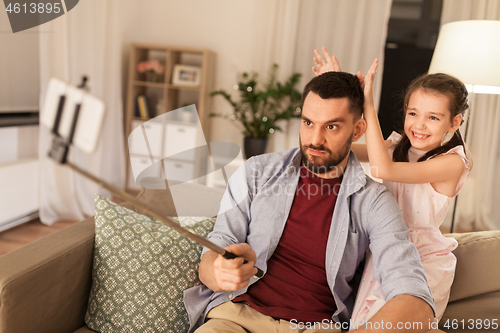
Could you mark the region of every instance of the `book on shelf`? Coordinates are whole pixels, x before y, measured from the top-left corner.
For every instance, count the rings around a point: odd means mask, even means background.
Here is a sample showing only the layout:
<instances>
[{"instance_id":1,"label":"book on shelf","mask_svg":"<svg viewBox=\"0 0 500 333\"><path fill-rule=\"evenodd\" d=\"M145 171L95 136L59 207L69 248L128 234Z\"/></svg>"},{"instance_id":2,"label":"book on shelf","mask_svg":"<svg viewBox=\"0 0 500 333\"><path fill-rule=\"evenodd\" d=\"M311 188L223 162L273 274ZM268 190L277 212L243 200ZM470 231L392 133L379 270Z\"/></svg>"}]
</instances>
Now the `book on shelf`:
<instances>
[{"instance_id":1,"label":"book on shelf","mask_svg":"<svg viewBox=\"0 0 500 333\"><path fill-rule=\"evenodd\" d=\"M137 106L138 112L136 112L136 115L143 119L147 119L151 117L150 116L149 111L147 106L146 97L143 95L139 95L137 98Z\"/></svg>"},{"instance_id":2,"label":"book on shelf","mask_svg":"<svg viewBox=\"0 0 500 333\"><path fill-rule=\"evenodd\" d=\"M140 118L141 118L141 114L140 112L138 98L135 98L134 102L135 108L135 117Z\"/></svg>"}]
</instances>

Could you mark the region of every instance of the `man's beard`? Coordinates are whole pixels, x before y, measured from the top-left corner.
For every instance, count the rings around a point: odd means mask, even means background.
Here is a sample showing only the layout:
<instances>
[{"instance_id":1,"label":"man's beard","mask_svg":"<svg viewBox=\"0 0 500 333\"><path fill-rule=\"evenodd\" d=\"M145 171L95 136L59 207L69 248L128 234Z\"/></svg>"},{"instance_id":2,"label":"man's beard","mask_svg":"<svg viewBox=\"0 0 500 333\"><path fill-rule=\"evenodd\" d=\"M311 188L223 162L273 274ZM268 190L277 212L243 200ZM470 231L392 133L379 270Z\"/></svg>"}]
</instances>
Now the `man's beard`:
<instances>
[{"instance_id":1,"label":"man's beard","mask_svg":"<svg viewBox=\"0 0 500 333\"><path fill-rule=\"evenodd\" d=\"M332 151L323 145L318 146L308 145L302 145L300 135L299 136L299 142L300 148L302 155L302 161L305 167L310 171L316 174L320 174L322 175L334 170L337 165L344 160L349 153L351 148L353 134L352 132L350 136L344 145L338 149L336 153L332 153ZM327 153L320 156L311 155L308 151L309 148L319 151L323 151Z\"/></svg>"}]
</instances>

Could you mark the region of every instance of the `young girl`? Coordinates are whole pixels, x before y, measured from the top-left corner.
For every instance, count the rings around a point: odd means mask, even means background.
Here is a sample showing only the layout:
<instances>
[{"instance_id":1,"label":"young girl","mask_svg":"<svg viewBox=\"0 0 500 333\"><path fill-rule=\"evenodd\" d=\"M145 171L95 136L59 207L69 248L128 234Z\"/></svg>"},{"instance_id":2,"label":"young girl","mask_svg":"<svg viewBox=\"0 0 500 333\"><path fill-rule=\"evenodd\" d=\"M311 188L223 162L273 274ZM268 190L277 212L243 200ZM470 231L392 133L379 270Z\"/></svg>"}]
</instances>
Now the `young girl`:
<instances>
[{"instance_id":1,"label":"young girl","mask_svg":"<svg viewBox=\"0 0 500 333\"><path fill-rule=\"evenodd\" d=\"M423 75L414 80L407 88L404 101L404 133L400 135L394 131L390 136L388 142L384 142L373 101L373 81L378 63L376 59L364 79L359 71L358 77L364 86L365 98L364 117L367 122L366 145L353 145L352 149L361 161L368 159L373 176L382 179L384 184L394 196L399 205L406 224L410 230L409 240L414 243L420 255L430 290L435 302L437 320L442 317L446 307L455 270L456 259L452 252L458 245L455 239L443 236L439 229L445 217L451 199L456 196L464 184L469 171L469 163L464 150L465 146L458 129L462 122L464 113L468 108L467 97L468 93L463 83L454 77L442 73ZM381 292L381 288L374 275L371 252L368 252L365 267L357 295L351 320L361 324L372 317L385 303ZM313 72L318 75L329 70L341 70L338 61L323 48L326 62L316 49L314 61L318 69L313 68Z\"/></svg>"}]
</instances>

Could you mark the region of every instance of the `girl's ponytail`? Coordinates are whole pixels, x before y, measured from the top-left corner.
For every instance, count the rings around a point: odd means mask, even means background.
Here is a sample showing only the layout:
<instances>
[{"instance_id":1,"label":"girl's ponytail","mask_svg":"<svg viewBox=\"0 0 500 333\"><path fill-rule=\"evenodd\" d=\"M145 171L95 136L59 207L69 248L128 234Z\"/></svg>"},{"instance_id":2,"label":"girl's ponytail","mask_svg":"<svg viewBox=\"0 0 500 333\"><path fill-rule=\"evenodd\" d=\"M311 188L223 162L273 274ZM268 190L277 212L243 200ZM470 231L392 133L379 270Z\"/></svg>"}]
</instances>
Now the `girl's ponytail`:
<instances>
[{"instance_id":1,"label":"girl's ponytail","mask_svg":"<svg viewBox=\"0 0 500 333\"><path fill-rule=\"evenodd\" d=\"M402 137L396 146L393 153L393 161L396 162L409 162L408 155L408 151L411 147L411 143L409 139L403 131Z\"/></svg>"}]
</instances>

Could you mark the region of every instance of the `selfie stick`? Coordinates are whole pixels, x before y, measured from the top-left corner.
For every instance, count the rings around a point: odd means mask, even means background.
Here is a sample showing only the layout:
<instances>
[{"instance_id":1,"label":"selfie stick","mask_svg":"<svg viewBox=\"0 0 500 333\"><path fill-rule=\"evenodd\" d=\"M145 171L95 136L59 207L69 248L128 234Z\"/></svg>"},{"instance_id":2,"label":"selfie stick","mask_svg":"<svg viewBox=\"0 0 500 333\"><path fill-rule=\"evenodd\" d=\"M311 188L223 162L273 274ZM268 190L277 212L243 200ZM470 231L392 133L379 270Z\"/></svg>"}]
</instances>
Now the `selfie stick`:
<instances>
[{"instance_id":1,"label":"selfie stick","mask_svg":"<svg viewBox=\"0 0 500 333\"><path fill-rule=\"evenodd\" d=\"M235 259L237 256L203 237L188 227L183 227L176 221L168 217L164 217L158 214L134 197L119 188L112 185L100 179L71 163L67 161L68 152L73 138L79 113L81 107L81 103L76 105L71 127L70 132L67 139L62 138L58 132L58 128L65 102L65 96L61 95L59 102L56 116L52 133L55 135L51 149L47 155L61 164L65 164L78 173L107 189L113 194L141 209L148 214L162 222L166 225L192 240L223 256L226 259ZM262 270L257 268L256 278L261 278L265 275ZM78 88L84 89L87 78L85 76L82 83ZM248 262L245 259L244 263Z\"/></svg>"}]
</instances>

